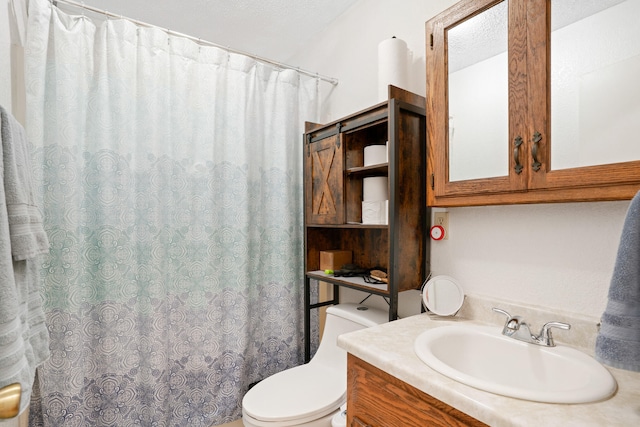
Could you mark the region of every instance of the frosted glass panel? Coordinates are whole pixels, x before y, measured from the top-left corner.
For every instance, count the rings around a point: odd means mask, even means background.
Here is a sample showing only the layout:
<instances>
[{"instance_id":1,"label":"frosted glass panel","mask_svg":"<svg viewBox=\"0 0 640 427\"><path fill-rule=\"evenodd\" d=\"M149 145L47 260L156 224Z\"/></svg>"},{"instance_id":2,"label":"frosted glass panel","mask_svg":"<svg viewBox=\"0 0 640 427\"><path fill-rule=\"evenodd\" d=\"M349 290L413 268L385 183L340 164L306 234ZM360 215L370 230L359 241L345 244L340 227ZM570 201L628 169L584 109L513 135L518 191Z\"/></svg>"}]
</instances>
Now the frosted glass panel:
<instances>
[{"instance_id":1,"label":"frosted glass panel","mask_svg":"<svg viewBox=\"0 0 640 427\"><path fill-rule=\"evenodd\" d=\"M640 14L640 0L613 0L596 2L584 0L553 0L551 8L553 31L551 37L551 168L557 169L640 160L640 77L640 26L637 21Z\"/></svg>"},{"instance_id":2,"label":"frosted glass panel","mask_svg":"<svg viewBox=\"0 0 640 427\"><path fill-rule=\"evenodd\" d=\"M507 44L508 40L508 19L507 2L501 2L493 7L447 30L448 61L449 139L449 181L458 181L471 179L495 177L508 175L508 74Z\"/></svg>"}]
</instances>

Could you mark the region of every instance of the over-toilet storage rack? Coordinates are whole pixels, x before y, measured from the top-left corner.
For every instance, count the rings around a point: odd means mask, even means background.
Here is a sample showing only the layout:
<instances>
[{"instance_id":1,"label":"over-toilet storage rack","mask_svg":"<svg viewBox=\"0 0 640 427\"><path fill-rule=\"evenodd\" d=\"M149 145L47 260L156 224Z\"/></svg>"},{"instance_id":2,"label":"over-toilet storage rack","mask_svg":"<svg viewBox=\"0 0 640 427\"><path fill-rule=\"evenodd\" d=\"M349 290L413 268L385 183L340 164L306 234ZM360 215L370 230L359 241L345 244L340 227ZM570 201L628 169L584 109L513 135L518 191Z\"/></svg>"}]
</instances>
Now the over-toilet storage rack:
<instances>
[{"instance_id":1,"label":"over-toilet storage rack","mask_svg":"<svg viewBox=\"0 0 640 427\"><path fill-rule=\"evenodd\" d=\"M311 310L339 303L339 287L345 287L384 297L389 303L389 321L398 318L398 292L419 288L424 281L428 260L426 233L428 223L425 180L426 160L426 137L425 98L390 85L388 99L369 108L324 125L307 122L303 139L304 196L305 210L304 238L305 244L304 262L305 266L304 304L305 316L305 362L310 360ZM320 270L320 251L345 250L352 252L353 263L364 268L382 267L387 270L388 284L375 285L364 282L362 278L335 277ZM388 179L388 222L384 224L362 224L363 178L385 175ZM364 147L371 145L385 145L388 141L388 162L364 166ZM311 303L312 281L333 285L331 298Z\"/></svg>"}]
</instances>

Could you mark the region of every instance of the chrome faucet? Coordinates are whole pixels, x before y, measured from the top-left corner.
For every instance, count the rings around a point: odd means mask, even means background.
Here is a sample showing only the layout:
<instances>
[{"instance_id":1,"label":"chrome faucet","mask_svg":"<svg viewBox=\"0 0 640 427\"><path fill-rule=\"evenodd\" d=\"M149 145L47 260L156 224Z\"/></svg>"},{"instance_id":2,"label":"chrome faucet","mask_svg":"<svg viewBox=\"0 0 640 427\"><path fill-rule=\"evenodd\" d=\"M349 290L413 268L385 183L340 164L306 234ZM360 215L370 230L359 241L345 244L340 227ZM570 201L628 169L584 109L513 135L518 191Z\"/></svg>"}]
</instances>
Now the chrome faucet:
<instances>
[{"instance_id":1,"label":"chrome faucet","mask_svg":"<svg viewBox=\"0 0 640 427\"><path fill-rule=\"evenodd\" d=\"M539 335L532 334L529 325L519 316L513 316L506 311L499 308L494 307L493 311L503 314L507 317L505 324L502 331L503 335L525 342L543 346L551 347L555 346L551 331L551 328L557 328L567 330L571 328L570 324L559 322L548 322L543 326Z\"/></svg>"}]
</instances>

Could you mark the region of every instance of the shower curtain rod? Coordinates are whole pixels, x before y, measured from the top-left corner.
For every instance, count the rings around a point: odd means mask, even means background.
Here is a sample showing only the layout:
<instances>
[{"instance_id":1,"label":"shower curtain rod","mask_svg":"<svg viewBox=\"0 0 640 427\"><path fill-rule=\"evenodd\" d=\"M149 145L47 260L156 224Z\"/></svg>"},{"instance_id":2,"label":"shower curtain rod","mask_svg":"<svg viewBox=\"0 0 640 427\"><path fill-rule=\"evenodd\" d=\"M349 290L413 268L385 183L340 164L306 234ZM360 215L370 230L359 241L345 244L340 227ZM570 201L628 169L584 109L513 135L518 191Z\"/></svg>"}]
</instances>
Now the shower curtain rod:
<instances>
[{"instance_id":1,"label":"shower curtain rod","mask_svg":"<svg viewBox=\"0 0 640 427\"><path fill-rule=\"evenodd\" d=\"M275 66L281 68L294 70L305 75L318 78L318 79L329 83L335 86L338 84L338 79L321 75L320 74L305 70L286 64L258 56L245 52L227 47L168 29L113 13L85 5L84 2L80 3L69 0L49 0L55 6L60 3L94 12L109 17L114 18L125 19L137 25L152 28L161 29L170 35L185 38L193 41L199 44L211 46L219 48L231 53L240 54L254 59L257 61Z\"/></svg>"}]
</instances>

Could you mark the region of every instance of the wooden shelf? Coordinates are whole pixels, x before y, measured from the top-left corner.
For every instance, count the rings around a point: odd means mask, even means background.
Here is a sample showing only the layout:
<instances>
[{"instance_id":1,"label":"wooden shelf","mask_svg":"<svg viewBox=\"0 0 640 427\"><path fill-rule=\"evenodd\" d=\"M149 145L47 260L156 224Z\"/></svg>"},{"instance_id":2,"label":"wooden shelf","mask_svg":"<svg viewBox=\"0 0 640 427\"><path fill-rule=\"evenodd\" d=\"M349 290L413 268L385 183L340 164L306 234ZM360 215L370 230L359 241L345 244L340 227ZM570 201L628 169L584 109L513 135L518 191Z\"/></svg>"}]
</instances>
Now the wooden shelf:
<instances>
[{"instance_id":1,"label":"wooden shelf","mask_svg":"<svg viewBox=\"0 0 640 427\"><path fill-rule=\"evenodd\" d=\"M379 164L361 167L356 167L350 168L346 170L347 175L356 176L362 175L363 177L368 176L386 176L388 173L388 163Z\"/></svg>"},{"instance_id":2,"label":"wooden shelf","mask_svg":"<svg viewBox=\"0 0 640 427\"><path fill-rule=\"evenodd\" d=\"M385 229L390 226L387 224L373 224L351 223L345 224L310 224L306 227L313 228L321 228L342 229Z\"/></svg>"},{"instance_id":3,"label":"wooden shelf","mask_svg":"<svg viewBox=\"0 0 640 427\"><path fill-rule=\"evenodd\" d=\"M319 270L320 271L311 271L306 273L307 277L321 281L364 291L369 292L373 294L385 296L389 294L388 288L388 284L374 284L368 283L361 277L336 277L331 274L327 274L323 271Z\"/></svg>"}]
</instances>

